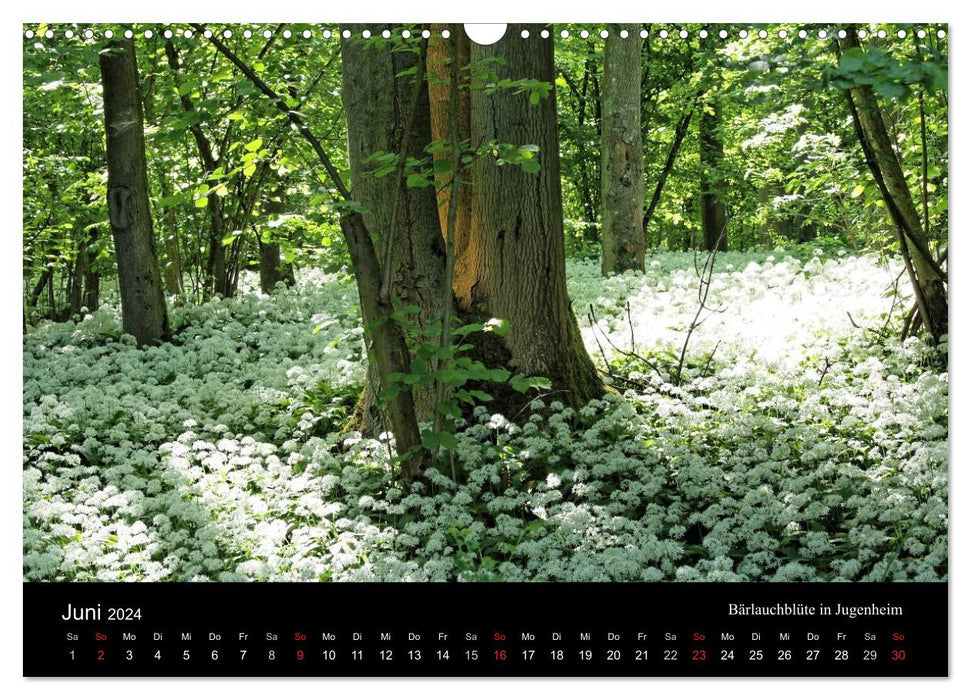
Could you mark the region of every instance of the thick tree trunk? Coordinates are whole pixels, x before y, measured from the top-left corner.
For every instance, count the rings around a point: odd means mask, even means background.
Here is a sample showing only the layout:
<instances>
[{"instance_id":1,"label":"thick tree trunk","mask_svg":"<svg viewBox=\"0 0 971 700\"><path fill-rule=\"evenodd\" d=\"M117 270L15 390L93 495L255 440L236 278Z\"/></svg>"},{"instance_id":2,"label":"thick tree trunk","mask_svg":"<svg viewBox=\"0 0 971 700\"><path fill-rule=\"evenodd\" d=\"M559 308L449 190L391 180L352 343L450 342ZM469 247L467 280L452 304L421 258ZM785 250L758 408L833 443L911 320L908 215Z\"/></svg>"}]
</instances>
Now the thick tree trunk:
<instances>
[{"instance_id":1,"label":"thick tree trunk","mask_svg":"<svg viewBox=\"0 0 971 700\"><path fill-rule=\"evenodd\" d=\"M603 385L583 345L566 287L559 153L557 137L555 93L533 105L528 94L502 89L490 94L476 89L471 96L472 111L471 134L473 144L490 143L538 146L539 172L531 175L516 166L498 165L493 157L478 158L473 168L472 232L465 257L472 264L456 272L463 307L486 318L496 317L507 321L509 326L496 359L502 358L512 371L551 379L560 399L577 406L603 393ZM508 25L504 38L492 46L472 45L472 62L500 58L505 62L493 64L501 79L534 79L554 85L553 42L540 37L541 25ZM521 38L522 29L529 29L529 39Z\"/></svg>"},{"instance_id":2,"label":"thick tree trunk","mask_svg":"<svg viewBox=\"0 0 971 700\"><path fill-rule=\"evenodd\" d=\"M723 160L724 151L721 133L721 104L716 101L709 101L703 108L699 128L699 151L701 170L701 211L703 242L706 250L727 250L726 212L722 197L724 193Z\"/></svg>"},{"instance_id":3,"label":"thick tree trunk","mask_svg":"<svg viewBox=\"0 0 971 700\"><path fill-rule=\"evenodd\" d=\"M644 192L643 146L641 132L640 75L641 40L636 26L628 27L629 37L620 38L620 26L612 26L604 47L603 108L601 185L602 272L604 276L629 270L644 271L645 242L643 226Z\"/></svg>"},{"instance_id":4,"label":"thick tree trunk","mask_svg":"<svg viewBox=\"0 0 971 700\"><path fill-rule=\"evenodd\" d=\"M876 96L869 85L858 84L849 90L849 100L852 116L869 167L882 193L884 201L898 232L898 240L915 293L923 324L931 334L935 342L948 333L948 302L943 273L930 252L919 214L915 206L901 166L881 114ZM850 30L846 41L849 46L859 47L855 32Z\"/></svg>"},{"instance_id":5,"label":"thick tree trunk","mask_svg":"<svg viewBox=\"0 0 971 700\"><path fill-rule=\"evenodd\" d=\"M169 326L154 240L149 202L143 124L134 48L131 40L112 40L100 56L107 141L107 198L108 212L116 249L124 330L135 337L140 346L168 338Z\"/></svg>"},{"instance_id":6,"label":"thick tree trunk","mask_svg":"<svg viewBox=\"0 0 971 700\"><path fill-rule=\"evenodd\" d=\"M363 222L375 238L378 257L383 266L379 281L383 301L395 300L395 306L416 306L421 310L407 321L416 331L438 321L444 282L444 242L435 192L433 187L407 187L405 180L394 173L381 177L370 175L376 166L365 161L372 155L380 152L417 158L425 156L424 148L432 141L429 92L420 74L415 74L420 58L418 51L377 50L366 46L360 35L365 25L349 25L353 38L342 41L343 99L346 115L353 198L364 206ZM378 406L376 368L372 368L356 415L364 428L372 430L385 424ZM430 383L414 388L415 410L419 420L431 419L435 401L435 389ZM386 26L368 26L373 35L380 35Z\"/></svg>"}]
</instances>

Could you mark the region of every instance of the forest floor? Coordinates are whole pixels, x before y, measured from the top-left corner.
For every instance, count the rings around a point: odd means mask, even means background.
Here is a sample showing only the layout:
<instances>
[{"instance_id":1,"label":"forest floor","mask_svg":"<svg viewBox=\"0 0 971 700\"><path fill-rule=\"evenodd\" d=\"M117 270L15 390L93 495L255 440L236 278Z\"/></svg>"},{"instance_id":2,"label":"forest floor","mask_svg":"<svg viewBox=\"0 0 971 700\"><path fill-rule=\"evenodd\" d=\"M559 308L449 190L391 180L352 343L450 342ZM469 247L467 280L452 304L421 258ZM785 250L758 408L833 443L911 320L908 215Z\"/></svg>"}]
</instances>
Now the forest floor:
<instances>
[{"instance_id":1,"label":"forest floor","mask_svg":"<svg viewBox=\"0 0 971 700\"><path fill-rule=\"evenodd\" d=\"M392 481L388 442L341 431L363 380L362 339L353 284L345 276L306 272L295 288L172 309L174 342L139 351L121 332L118 309L110 304L85 318L31 329L24 341L24 577L29 580L773 580L942 580L947 572L947 353L895 337L907 298L892 300L899 270L871 256L774 253L721 253L715 263L705 307L699 315L699 271L705 260L681 252L649 255L647 274L602 279L596 262L569 262L567 279L589 352L622 391L574 412L549 396L525 405L514 423L480 409L459 430L451 456L460 484L451 481L452 464L431 473L421 493L406 493ZM697 313L697 321L678 373L686 335Z\"/></svg>"}]
</instances>

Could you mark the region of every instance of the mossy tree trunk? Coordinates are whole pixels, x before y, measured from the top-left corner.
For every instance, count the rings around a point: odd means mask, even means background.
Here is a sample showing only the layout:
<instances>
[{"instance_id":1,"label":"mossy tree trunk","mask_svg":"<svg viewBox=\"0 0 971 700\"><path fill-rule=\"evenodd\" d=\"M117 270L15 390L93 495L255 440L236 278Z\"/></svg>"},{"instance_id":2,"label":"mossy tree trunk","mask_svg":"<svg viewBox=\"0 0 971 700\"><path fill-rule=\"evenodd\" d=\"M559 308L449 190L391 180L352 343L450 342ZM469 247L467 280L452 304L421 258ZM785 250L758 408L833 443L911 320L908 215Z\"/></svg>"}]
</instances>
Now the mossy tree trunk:
<instances>
[{"instance_id":1,"label":"mossy tree trunk","mask_svg":"<svg viewBox=\"0 0 971 700\"><path fill-rule=\"evenodd\" d=\"M102 79L107 143L107 202L109 219L115 243L124 331L135 337L139 345L152 344L169 336L169 325L155 245L149 201L142 110L133 41L129 40L115 40L108 43L99 60Z\"/></svg>"},{"instance_id":2,"label":"mossy tree trunk","mask_svg":"<svg viewBox=\"0 0 971 700\"><path fill-rule=\"evenodd\" d=\"M636 26L611 25L604 47L604 67L602 93L602 106L601 181L602 272L604 276L629 270L643 271L646 246L643 227L644 193L644 168L641 129L640 78L641 40ZM629 35L624 39L619 33L624 27Z\"/></svg>"},{"instance_id":3,"label":"mossy tree trunk","mask_svg":"<svg viewBox=\"0 0 971 700\"><path fill-rule=\"evenodd\" d=\"M349 25L353 38L342 39L343 96L347 125L352 195L364 208L363 220L374 238L379 261L383 266L380 283L383 295L398 307L413 306L420 310L405 322L414 331L428 328L438 320L444 282L444 243L435 191L430 187L410 187L394 172L382 177L371 175L378 165L367 160L373 154L384 153L421 159L432 139L429 92L418 64L423 57L415 46L410 50L375 49L360 37L365 27L378 37L386 27L398 34L400 28L369 25ZM377 378L372 367L356 414L362 428L373 430L385 424L377 400ZM430 419L435 400L434 386L427 384L414 387L415 411L420 420Z\"/></svg>"},{"instance_id":4,"label":"mossy tree trunk","mask_svg":"<svg viewBox=\"0 0 971 700\"><path fill-rule=\"evenodd\" d=\"M509 24L503 39L490 46L471 45L471 62L500 58L504 63L493 63L500 79L531 79L550 84L550 95L535 102L527 92L473 90L471 94L471 143L495 143L538 146L539 173L529 173L517 166L499 165L491 155L477 159L473 167L472 225L463 268L455 273L460 305L475 317L495 317L509 322L502 354L509 369L527 376L543 376L551 379L559 399L576 406L603 394L604 386L585 350L566 286L562 201L554 83L553 40L540 38L542 26ZM523 30L529 30L529 38L520 38Z\"/></svg>"}]
</instances>

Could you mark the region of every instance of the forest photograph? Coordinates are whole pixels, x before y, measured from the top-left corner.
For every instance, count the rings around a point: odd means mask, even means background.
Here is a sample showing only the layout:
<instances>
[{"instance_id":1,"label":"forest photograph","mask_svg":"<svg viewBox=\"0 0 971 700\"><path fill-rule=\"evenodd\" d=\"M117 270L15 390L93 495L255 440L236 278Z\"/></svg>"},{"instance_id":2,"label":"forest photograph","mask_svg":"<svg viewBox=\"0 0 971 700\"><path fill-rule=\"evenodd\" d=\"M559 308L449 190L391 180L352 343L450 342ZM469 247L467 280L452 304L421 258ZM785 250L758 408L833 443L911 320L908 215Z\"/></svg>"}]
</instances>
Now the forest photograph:
<instances>
[{"instance_id":1,"label":"forest photograph","mask_svg":"<svg viewBox=\"0 0 971 700\"><path fill-rule=\"evenodd\" d=\"M845 582L947 581L948 574L948 39L945 25L510 24L498 42L480 46L458 25L57 24L23 26L23 532L23 579L27 581Z\"/></svg>"}]
</instances>

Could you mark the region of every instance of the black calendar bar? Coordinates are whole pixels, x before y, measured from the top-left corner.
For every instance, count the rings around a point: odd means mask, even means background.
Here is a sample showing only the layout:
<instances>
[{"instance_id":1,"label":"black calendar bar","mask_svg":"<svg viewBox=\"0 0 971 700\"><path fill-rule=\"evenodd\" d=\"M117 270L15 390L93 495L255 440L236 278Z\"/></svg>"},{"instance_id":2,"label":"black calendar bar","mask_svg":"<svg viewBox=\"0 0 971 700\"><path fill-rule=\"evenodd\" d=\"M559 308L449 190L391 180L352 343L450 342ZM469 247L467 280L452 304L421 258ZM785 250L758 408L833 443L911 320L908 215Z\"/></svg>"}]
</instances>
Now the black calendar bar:
<instances>
[{"instance_id":1,"label":"black calendar bar","mask_svg":"<svg viewBox=\"0 0 971 700\"><path fill-rule=\"evenodd\" d=\"M399 676L672 676L723 677L947 676L947 584L328 584L24 583L24 676L285 676L328 677Z\"/></svg>"}]
</instances>

